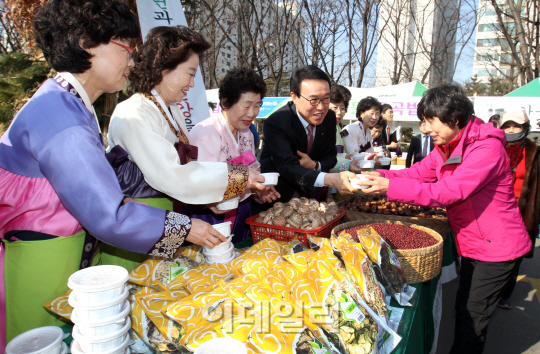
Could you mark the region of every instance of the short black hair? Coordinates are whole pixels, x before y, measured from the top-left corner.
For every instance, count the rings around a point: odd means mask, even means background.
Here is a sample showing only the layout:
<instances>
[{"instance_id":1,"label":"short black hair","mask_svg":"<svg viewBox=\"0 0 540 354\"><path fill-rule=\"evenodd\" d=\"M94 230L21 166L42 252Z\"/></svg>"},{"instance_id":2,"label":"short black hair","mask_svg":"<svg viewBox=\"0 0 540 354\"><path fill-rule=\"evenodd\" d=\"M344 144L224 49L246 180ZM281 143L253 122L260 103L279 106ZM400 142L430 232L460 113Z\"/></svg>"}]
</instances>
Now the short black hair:
<instances>
[{"instance_id":1,"label":"short black hair","mask_svg":"<svg viewBox=\"0 0 540 354\"><path fill-rule=\"evenodd\" d=\"M152 28L149 32L146 38L146 42L137 49L134 54L134 59L135 65L130 72L129 92L134 93L139 93L150 94L152 89L163 80L163 72L174 70L178 65L188 61L190 57L194 54L201 56L210 46L203 36L195 31L185 26L177 25L179 26L161 26Z\"/></svg>"},{"instance_id":2,"label":"short black hair","mask_svg":"<svg viewBox=\"0 0 540 354\"><path fill-rule=\"evenodd\" d=\"M381 111L381 104L379 100L378 99L371 96L368 96L364 98L358 103L356 114L356 118L360 119L361 112L362 113L372 108L379 109L377 110Z\"/></svg>"},{"instance_id":3,"label":"short black hair","mask_svg":"<svg viewBox=\"0 0 540 354\"><path fill-rule=\"evenodd\" d=\"M220 106L225 110L229 109L240 100L240 96L244 93L250 93L260 94L261 99L265 97L267 89L265 81L252 69L243 67L245 68L236 68L228 71L224 78L222 80L219 86L219 94Z\"/></svg>"},{"instance_id":4,"label":"short black hair","mask_svg":"<svg viewBox=\"0 0 540 354\"><path fill-rule=\"evenodd\" d=\"M461 86L454 84L442 84L442 85L429 89L425 92L417 107L417 115L420 120L436 117L442 122L453 128L457 124L460 129L466 126L474 114L474 108L472 103Z\"/></svg>"},{"instance_id":5,"label":"short black hair","mask_svg":"<svg viewBox=\"0 0 540 354\"><path fill-rule=\"evenodd\" d=\"M335 103L334 104L338 103L343 102L345 106L345 110L348 110L348 106L351 98L352 96L351 92L344 86L336 84L331 85L330 99L331 103Z\"/></svg>"},{"instance_id":6,"label":"short black hair","mask_svg":"<svg viewBox=\"0 0 540 354\"><path fill-rule=\"evenodd\" d=\"M385 129L387 125L387 121L383 118L381 116L375 125L374 128L381 127L384 129L384 127Z\"/></svg>"},{"instance_id":7,"label":"short black hair","mask_svg":"<svg viewBox=\"0 0 540 354\"><path fill-rule=\"evenodd\" d=\"M385 113L388 109L392 109L393 111L393 107L389 104L383 104L381 107L381 114Z\"/></svg>"},{"instance_id":8,"label":"short black hair","mask_svg":"<svg viewBox=\"0 0 540 354\"><path fill-rule=\"evenodd\" d=\"M331 88L331 82L327 74L319 68L313 65L309 65L296 70L292 75L290 81L290 91L293 92L296 96L300 96L300 86L302 81L307 80L326 80Z\"/></svg>"},{"instance_id":9,"label":"short black hair","mask_svg":"<svg viewBox=\"0 0 540 354\"><path fill-rule=\"evenodd\" d=\"M493 123L496 128L499 124L501 116L498 114L494 114L496 115L493 115L489 118L488 123Z\"/></svg>"},{"instance_id":10,"label":"short black hair","mask_svg":"<svg viewBox=\"0 0 540 354\"><path fill-rule=\"evenodd\" d=\"M136 16L131 12L127 3L120 0L83 1L79 0L51 0L38 10L33 20L33 32L36 43L43 53L45 58L51 67L58 72L65 71L73 73L82 73L91 68L90 58L93 56L85 50L108 42L114 38L130 40L141 36Z\"/></svg>"}]
</instances>

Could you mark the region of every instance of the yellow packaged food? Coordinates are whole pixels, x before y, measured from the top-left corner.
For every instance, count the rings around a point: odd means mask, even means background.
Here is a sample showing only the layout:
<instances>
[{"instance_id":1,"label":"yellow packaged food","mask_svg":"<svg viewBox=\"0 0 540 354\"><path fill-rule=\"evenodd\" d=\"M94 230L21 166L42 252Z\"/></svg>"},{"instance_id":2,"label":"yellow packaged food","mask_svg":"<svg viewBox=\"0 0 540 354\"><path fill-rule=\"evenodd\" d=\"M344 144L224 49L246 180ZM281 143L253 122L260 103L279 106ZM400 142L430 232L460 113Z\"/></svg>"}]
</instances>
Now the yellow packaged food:
<instances>
[{"instance_id":1,"label":"yellow packaged food","mask_svg":"<svg viewBox=\"0 0 540 354\"><path fill-rule=\"evenodd\" d=\"M129 273L129 281L136 284L144 286L156 286L167 287L177 276L190 269L199 265L194 260L186 256L178 254L173 258L150 257Z\"/></svg>"},{"instance_id":2,"label":"yellow packaged food","mask_svg":"<svg viewBox=\"0 0 540 354\"><path fill-rule=\"evenodd\" d=\"M235 268L242 273L242 266L245 261L249 259L253 259L262 256L264 256L268 258L277 257L282 255L282 248L278 241L271 239L264 239L251 247L238 257L229 263L229 264Z\"/></svg>"},{"instance_id":3,"label":"yellow packaged food","mask_svg":"<svg viewBox=\"0 0 540 354\"><path fill-rule=\"evenodd\" d=\"M254 258L247 259L241 264L241 269L244 274L252 273L261 278L265 277L272 268L274 264L278 263L282 256L275 255L273 252L269 255L258 256Z\"/></svg>"},{"instance_id":4,"label":"yellow packaged food","mask_svg":"<svg viewBox=\"0 0 540 354\"><path fill-rule=\"evenodd\" d=\"M301 272L303 272L307 267L308 263L308 259L313 255L314 251L309 249L308 250L290 255L287 255L283 257Z\"/></svg>"},{"instance_id":5,"label":"yellow packaged food","mask_svg":"<svg viewBox=\"0 0 540 354\"><path fill-rule=\"evenodd\" d=\"M324 244L328 244L329 242L329 238L310 236L312 235L308 235L308 245L309 243L311 249L315 251L316 251Z\"/></svg>"},{"instance_id":6,"label":"yellow packaged food","mask_svg":"<svg viewBox=\"0 0 540 354\"><path fill-rule=\"evenodd\" d=\"M282 247L282 254L284 255L288 255L296 253L302 252L308 249L298 238L299 237L295 237L294 239L290 241L283 244Z\"/></svg>"},{"instance_id":7,"label":"yellow packaged food","mask_svg":"<svg viewBox=\"0 0 540 354\"><path fill-rule=\"evenodd\" d=\"M183 288L188 281L195 278L199 276L202 271L209 267L207 264L202 264L200 265L192 268L183 273L177 277L171 282L169 284L166 289L173 290Z\"/></svg>"},{"instance_id":8,"label":"yellow packaged food","mask_svg":"<svg viewBox=\"0 0 540 354\"><path fill-rule=\"evenodd\" d=\"M340 252L348 273L352 279L357 291L363 299L370 307L374 311L384 318L387 319L387 310L384 297L384 294L379 284L376 280L374 265L359 244L345 244L341 246Z\"/></svg>"},{"instance_id":9,"label":"yellow packaged food","mask_svg":"<svg viewBox=\"0 0 540 354\"><path fill-rule=\"evenodd\" d=\"M72 291L70 288L67 292L56 298L44 304L44 307L48 310L61 317L69 321L70 321L71 315L73 308L69 305L68 300L69 296Z\"/></svg>"},{"instance_id":10,"label":"yellow packaged food","mask_svg":"<svg viewBox=\"0 0 540 354\"><path fill-rule=\"evenodd\" d=\"M202 264L206 262L203 251L203 247L198 245L188 245L190 246L183 247L179 249L178 250L176 254L178 255L182 255L190 258L196 262L200 264Z\"/></svg>"}]
</instances>

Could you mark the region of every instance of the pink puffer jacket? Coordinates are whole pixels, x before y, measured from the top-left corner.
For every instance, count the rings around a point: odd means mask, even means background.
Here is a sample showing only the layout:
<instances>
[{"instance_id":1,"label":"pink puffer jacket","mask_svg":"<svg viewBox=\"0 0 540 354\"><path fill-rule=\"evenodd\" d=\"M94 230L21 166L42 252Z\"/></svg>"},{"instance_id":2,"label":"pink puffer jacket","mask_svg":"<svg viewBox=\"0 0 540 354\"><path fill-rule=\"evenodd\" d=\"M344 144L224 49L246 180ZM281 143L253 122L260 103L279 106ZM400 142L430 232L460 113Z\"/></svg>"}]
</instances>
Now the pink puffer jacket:
<instances>
[{"instance_id":1,"label":"pink puffer jacket","mask_svg":"<svg viewBox=\"0 0 540 354\"><path fill-rule=\"evenodd\" d=\"M446 207L450 225L455 234L460 255L482 261L497 262L513 260L527 253L532 245L520 214L513 190L512 177L509 166L509 159L504 149L505 137L504 131L497 129L475 117L468 125L460 141L446 162L436 148L420 162L408 169L396 171L376 170L384 177L389 178L388 200L432 207Z\"/></svg>"}]
</instances>

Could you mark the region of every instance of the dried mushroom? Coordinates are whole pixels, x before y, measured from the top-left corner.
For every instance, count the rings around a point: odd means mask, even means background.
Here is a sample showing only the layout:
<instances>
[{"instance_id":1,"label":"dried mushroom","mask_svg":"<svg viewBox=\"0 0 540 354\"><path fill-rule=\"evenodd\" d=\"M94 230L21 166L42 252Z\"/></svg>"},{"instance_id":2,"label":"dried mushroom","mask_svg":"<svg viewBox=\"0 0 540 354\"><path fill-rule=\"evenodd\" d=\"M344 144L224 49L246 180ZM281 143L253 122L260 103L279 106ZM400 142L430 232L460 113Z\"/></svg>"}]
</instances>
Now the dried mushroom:
<instances>
[{"instance_id":1,"label":"dried mushroom","mask_svg":"<svg viewBox=\"0 0 540 354\"><path fill-rule=\"evenodd\" d=\"M285 226L286 222L286 218L283 216L276 216L273 220L273 224L277 226Z\"/></svg>"},{"instance_id":2,"label":"dried mushroom","mask_svg":"<svg viewBox=\"0 0 540 354\"><path fill-rule=\"evenodd\" d=\"M281 215L286 218L287 218L293 214L294 213L294 209L289 206L286 206L282 211L280 215Z\"/></svg>"},{"instance_id":3,"label":"dried mushroom","mask_svg":"<svg viewBox=\"0 0 540 354\"><path fill-rule=\"evenodd\" d=\"M301 215L295 212L289 218L289 220L291 220L297 223L301 224L303 221L303 219Z\"/></svg>"}]
</instances>

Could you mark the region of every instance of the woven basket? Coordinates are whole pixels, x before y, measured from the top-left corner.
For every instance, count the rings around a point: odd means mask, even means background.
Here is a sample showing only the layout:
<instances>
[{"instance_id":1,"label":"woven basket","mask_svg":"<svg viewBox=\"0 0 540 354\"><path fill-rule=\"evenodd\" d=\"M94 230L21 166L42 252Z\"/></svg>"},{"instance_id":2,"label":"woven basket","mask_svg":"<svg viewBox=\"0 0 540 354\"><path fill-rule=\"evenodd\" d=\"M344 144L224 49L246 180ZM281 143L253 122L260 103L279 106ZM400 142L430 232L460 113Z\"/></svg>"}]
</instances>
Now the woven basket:
<instances>
[{"instance_id":1,"label":"woven basket","mask_svg":"<svg viewBox=\"0 0 540 354\"><path fill-rule=\"evenodd\" d=\"M443 252L443 239L440 234L431 229L408 222L392 221L386 220L387 223L405 225L426 232L438 241L435 245L419 249L393 249L400 262L405 273L407 283L412 284L425 282L431 280L439 274L441 269ZM335 238L339 232L345 229L361 225L365 225L384 221L378 220L365 220L363 221L353 221L344 223L339 225L332 230L332 234Z\"/></svg>"},{"instance_id":2,"label":"woven basket","mask_svg":"<svg viewBox=\"0 0 540 354\"><path fill-rule=\"evenodd\" d=\"M434 231L441 235L444 241L447 235L451 230L447 219L442 219L424 218L377 214L367 213L356 211L346 210L347 213L343 220L346 222L353 221L384 222L388 221L395 222L399 221L405 224L409 223L425 227Z\"/></svg>"}]
</instances>

